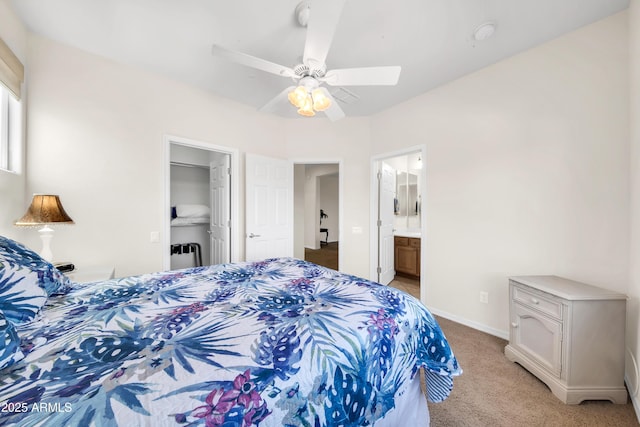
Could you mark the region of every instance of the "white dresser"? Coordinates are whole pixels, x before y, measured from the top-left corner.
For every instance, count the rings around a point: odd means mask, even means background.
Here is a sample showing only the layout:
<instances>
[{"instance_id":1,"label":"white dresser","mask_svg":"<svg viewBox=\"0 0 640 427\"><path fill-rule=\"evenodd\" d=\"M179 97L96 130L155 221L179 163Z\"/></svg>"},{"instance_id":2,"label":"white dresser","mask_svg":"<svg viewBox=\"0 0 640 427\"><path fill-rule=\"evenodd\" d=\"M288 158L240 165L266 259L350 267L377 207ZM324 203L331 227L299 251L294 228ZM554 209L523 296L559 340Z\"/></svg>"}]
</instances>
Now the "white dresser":
<instances>
[{"instance_id":1,"label":"white dresser","mask_svg":"<svg viewBox=\"0 0 640 427\"><path fill-rule=\"evenodd\" d=\"M505 354L508 359L523 366L547 385L555 396L567 404L578 404L584 400L609 400L623 405L628 400L624 380L626 296L612 291L554 276L517 276L509 279L510 305L510 342L505 348Z\"/></svg>"}]
</instances>

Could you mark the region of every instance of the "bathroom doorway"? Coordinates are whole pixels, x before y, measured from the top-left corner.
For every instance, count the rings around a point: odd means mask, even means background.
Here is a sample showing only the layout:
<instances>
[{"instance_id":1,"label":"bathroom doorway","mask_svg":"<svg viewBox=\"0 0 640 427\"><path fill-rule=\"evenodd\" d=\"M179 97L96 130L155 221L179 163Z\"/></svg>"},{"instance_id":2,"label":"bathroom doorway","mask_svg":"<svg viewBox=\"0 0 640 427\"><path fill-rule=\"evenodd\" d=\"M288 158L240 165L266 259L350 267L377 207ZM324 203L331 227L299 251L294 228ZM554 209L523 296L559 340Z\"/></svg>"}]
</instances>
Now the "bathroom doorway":
<instances>
[{"instance_id":1,"label":"bathroom doorway","mask_svg":"<svg viewBox=\"0 0 640 427\"><path fill-rule=\"evenodd\" d=\"M371 222L373 226L371 232L371 276L374 280L386 285L391 284L419 297L422 290L425 238L426 240L423 201L426 178L423 165L425 147L415 147L405 150L378 156L372 158L372 189Z\"/></svg>"}]
</instances>

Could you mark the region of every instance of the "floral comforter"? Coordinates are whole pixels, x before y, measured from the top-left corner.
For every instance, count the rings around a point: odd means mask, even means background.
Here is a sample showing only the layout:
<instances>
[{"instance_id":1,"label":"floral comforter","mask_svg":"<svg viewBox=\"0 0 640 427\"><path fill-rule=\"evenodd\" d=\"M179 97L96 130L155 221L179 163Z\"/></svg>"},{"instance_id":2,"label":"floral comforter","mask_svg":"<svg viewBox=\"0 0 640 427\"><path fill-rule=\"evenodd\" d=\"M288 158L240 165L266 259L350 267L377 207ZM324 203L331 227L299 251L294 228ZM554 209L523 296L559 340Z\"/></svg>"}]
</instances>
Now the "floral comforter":
<instances>
[{"instance_id":1,"label":"floral comforter","mask_svg":"<svg viewBox=\"0 0 640 427\"><path fill-rule=\"evenodd\" d=\"M428 415L416 376L423 367L430 401L445 400L452 387L452 377L461 373L454 356L435 319L419 301L401 291L295 259L281 258L252 263L236 263L165 272L89 284L75 284L68 294L50 299L38 319L18 330L25 359L0 372L0 425L103 426L303 426L428 425Z\"/></svg>"}]
</instances>

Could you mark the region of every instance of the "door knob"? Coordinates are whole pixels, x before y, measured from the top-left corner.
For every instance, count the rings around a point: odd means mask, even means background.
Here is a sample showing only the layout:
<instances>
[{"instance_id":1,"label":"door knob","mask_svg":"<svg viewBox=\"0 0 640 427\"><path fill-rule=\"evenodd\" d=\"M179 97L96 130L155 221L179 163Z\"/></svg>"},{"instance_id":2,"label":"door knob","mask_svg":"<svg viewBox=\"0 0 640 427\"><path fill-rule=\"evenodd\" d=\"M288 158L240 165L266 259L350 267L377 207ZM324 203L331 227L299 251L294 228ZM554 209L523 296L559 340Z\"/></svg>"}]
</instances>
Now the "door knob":
<instances>
[{"instance_id":1,"label":"door knob","mask_svg":"<svg viewBox=\"0 0 640 427\"><path fill-rule=\"evenodd\" d=\"M253 233L250 233L248 237L250 238L261 237L260 235L257 235Z\"/></svg>"}]
</instances>

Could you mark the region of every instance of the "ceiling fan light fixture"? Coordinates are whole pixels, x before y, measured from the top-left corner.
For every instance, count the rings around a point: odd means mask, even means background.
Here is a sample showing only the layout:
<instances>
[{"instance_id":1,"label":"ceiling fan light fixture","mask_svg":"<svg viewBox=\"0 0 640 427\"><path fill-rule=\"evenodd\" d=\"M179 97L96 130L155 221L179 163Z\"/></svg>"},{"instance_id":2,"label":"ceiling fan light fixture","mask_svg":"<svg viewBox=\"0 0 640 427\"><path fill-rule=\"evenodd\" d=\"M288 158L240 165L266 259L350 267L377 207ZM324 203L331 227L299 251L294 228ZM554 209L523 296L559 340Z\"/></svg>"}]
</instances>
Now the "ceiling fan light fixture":
<instances>
[{"instance_id":1,"label":"ceiling fan light fixture","mask_svg":"<svg viewBox=\"0 0 640 427\"><path fill-rule=\"evenodd\" d=\"M290 86L282 90L260 110L275 112L275 106L287 99L295 106L301 115L312 116L318 111L323 111L329 120L334 121L344 118L345 114L339 103L345 102L345 98L334 100L334 93L329 91L326 86L321 86L321 93L314 95L310 93L324 84L335 87L334 91L346 86L393 86L397 84L401 70L400 66L359 67L327 70L326 61L346 0L297 0L293 18L301 25L307 27L301 64L291 67L285 66L241 52L226 49L218 45L212 45L212 55L254 69L282 77L290 78L303 88ZM348 99L352 102L359 98L352 94ZM313 1L313 12L311 12L311 2ZM345 88L342 93L348 93Z\"/></svg>"},{"instance_id":2,"label":"ceiling fan light fixture","mask_svg":"<svg viewBox=\"0 0 640 427\"><path fill-rule=\"evenodd\" d=\"M315 112L313 108L313 102L312 98L310 94L307 94L307 96L304 101L303 105L299 108L298 113L299 114L303 116L310 117L314 116Z\"/></svg>"},{"instance_id":3,"label":"ceiling fan light fixture","mask_svg":"<svg viewBox=\"0 0 640 427\"><path fill-rule=\"evenodd\" d=\"M288 98L292 105L296 106L298 108L302 108L308 96L306 88L302 86L298 86L288 94Z\"/></svg>"},{"instance_id":4,"label":"ceiling fan light fixture","mask_svg":"<svg viewBox=\"0 0 640 427\"><path fill-rule=\"evenodd\" d=\"M326 96L322 90L318 88L313 91L311 95L313 100L313 109L316 111L324 111L329 108L331 104L331 100Z\"/></svg>"}]
</instances>

